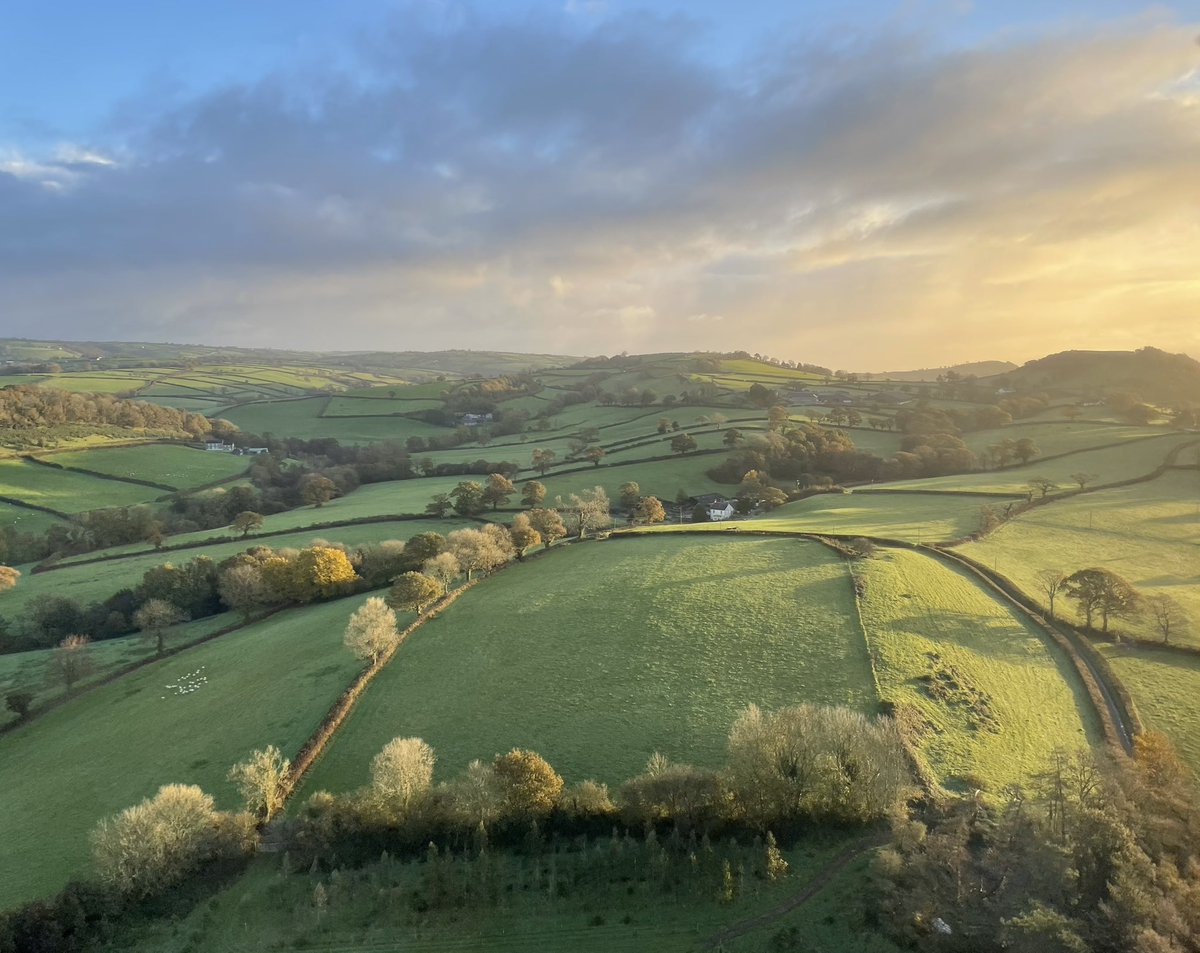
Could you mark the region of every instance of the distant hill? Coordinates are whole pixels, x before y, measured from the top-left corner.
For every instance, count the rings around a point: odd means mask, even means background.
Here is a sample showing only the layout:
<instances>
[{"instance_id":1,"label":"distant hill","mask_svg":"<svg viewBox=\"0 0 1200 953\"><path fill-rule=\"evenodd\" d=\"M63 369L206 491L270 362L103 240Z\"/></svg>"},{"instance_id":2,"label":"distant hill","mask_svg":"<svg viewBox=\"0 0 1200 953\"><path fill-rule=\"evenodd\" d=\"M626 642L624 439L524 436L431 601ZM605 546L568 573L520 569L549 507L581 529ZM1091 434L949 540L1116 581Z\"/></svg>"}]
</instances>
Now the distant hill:
<instances>
[{"instance_id":1,"label":"distant hill","mask_svg":"<svg viewBox=\"0 0 1200 953\"><path fill-rule=\"evenodd\" d=\"M978 378L989 377L1016 370L1018 365L1005 361L980 361L935 368L927 368L904 371L891 371L867 374L872 379L883 379L903 381L933 381L949 372L954 372L961 376L973 375Z\"/></svg>"},{"instance_id":2,"label":"distant hill","mask_svg":"<svg viewBox=\"0 0 1200 953\"><path fill-rule=\"evenodd\" d=\"M567 366L580 359L572 356L465 350L429 351L338 351L326 352L142 342L66 342L0 338L0 362L39 364L53 363L68 371L99 371L118 368L173 367L188 363L217 364L281 364L403 372L415 378L445 374L456 376L485 376Z\"/></svg>"},{"instance_id":3,"label":"distant hill","mask_svg":"<svg viewBox=\"0 0 1200 953\"><path fill-rule=\"evenodd\" d=\"M1147 346L1136 351L1066 351L1028 362L997 381L1020 390L1040 390L1101 395L1116 392L1127 392L1142 400L1171 406L1200 405L1200 362L1184 354L1172 354Z\"/></svg>"}]
</instances>

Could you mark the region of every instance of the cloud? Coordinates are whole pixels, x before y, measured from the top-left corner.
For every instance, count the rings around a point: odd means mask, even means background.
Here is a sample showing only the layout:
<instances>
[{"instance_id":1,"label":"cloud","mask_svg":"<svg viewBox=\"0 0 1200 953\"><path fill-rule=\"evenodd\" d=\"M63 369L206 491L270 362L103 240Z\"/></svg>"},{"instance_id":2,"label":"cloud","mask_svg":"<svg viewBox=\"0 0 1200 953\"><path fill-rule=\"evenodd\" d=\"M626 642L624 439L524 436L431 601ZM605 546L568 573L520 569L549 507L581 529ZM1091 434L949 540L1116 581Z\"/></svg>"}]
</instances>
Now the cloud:
<instances>
[{"instance_id":1,"label":"cloud","mask_svg":"<svg viewBox=\"0 0 1200 953\"><path fill-rule=\"evenodd\" d=\"M361 43L353 72L280 73L183 100L174 90L159 108L120 109L112 143L63 147L45 158L0 152L0 308L12 333L354 348L467 346L579 353L728 346L847 367L927 365L968 358L1032 356L1063 347L1159 346L1200 351L1197 280L1200 129L1195 122L1196 26L1144 18L957 49L889 26L852 36L784 38L735 67L713 65L700 54L705 33L695 21L646 14L488 20L469 6L410 11Z\"/></svg>"}]
</instances>

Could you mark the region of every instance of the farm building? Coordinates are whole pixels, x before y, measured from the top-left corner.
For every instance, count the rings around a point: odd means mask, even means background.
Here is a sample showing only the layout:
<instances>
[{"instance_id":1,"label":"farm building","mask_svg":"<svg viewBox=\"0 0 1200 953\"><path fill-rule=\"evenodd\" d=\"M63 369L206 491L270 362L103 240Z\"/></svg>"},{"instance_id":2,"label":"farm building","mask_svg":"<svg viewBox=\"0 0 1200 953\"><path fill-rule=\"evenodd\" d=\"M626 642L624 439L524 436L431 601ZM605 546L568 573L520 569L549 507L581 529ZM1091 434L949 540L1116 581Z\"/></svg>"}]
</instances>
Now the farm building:
<instances>
[{"instance_id":1,"label":"farm building","mask_svg":"<svg viewBox=\"0 0 1200 953\"><path fill-rule=\"evenodd\" d=\"M735 512L734 503L725 497L718 494L704 494L694 498L694 506L703 506L706 510L709 521L716 522L731 519Z\"/></svg>"}]
</instances>

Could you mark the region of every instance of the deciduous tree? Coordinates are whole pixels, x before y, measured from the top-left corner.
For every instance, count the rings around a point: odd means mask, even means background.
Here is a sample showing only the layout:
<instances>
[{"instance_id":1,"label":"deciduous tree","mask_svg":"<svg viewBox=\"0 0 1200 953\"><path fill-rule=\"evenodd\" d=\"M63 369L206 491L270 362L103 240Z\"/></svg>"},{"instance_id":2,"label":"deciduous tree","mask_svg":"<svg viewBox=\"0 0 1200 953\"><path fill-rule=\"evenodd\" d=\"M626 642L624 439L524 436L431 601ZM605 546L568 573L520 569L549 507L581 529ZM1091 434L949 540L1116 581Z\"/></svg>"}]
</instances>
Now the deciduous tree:
<instances>
[{"instance_id":1,"label":"deciduous tree","mask_svg":"<svg viewBox=\"0 0 1200 953\"><path fill-rule=\"evenodd\" d=\"M300 481L299 488L301 499L306 503L318 508L334 498L337 494L337 486L331 479L319 474L306 474Z\"/></svg>"},{"instance_id":2,"label":"deciduous tree","mask_svg":"<svg viewBox=\"0 0 1200 953\"><path fill-rule=\"evenodd\" d=\"M6 591L15 587L21 575L20 571L12 567L6 566L0 566L0 592Z\"/></svg>"},{"instance_id":3,"label":"deciduous tree","mask_svg":"<svg viewBox=\"0 0 1200 953\"><path fill-rule=\"evenodd\" d=\"M155 641L157 655L163 656L165 648L165 633L167 629L187 619L186 614L172 603L158 599L151 599L135 612L133 619L134 625L144 634Z\"/></svg>"},{"instance_id":4,"label":"deciduous tree","mask_svg":"<svg viewBox=\"0 0 1200 953\"><path fill-rule=\"evenodd\" d=\"M687 433L681 433L674 436L670 442L670 447L673 453L685 454L696 450L698 445L695 439Z\"/></svg>"},{"instance_id":5,"label":"deciduous tree","mask_svg":"<svg viewBox=\"0 0 1200 953\"><path fill-rule=\"evenodd\" d=\"M425 561L421 570L424 574L439 581L445 590L449 590L452 584L462 571L457 559L451 552L443 552Z\"/></svg>"},{"instance_id":6,"label":"deciduous tree","mask_svg":"<svg viewBox=\"0 0 1200 953\"><path fill-rule=\"evenodd\" d=\"M1190 620L1183 608L1175 599L1164 593L1157 593L1145 599L1149 615L1155 627L1162 637L1164 644L1168 644L1173 636L1177 636L1187 631L1190 626Z\"/></svg>"},{"instance_id":7,"label":"deciduous tree","mask_svg":"<svg viewBox=\"0 0 1200 953\"><path fill-rule=\"evenodd\" d=\"M512 543L518 558L523 558L527 550L541 541L541 537L537 530L533 528L528 514L520 513L514 518L509 530Z\"/></svg>"},{"instance_id":8,"label":"deciduous tree","mask_svg":"<svg viewBox=\"0 0 1200 953\"><path fill-rule=\"evenodd\" d=\"M5 702L6 708L22 720L27 717L35 695L30 691L22 689L12 689L5 695Z\"/></svg>"},{"instance_id":9,"label":"deciduous tree","mask_svg":"<svg viewBox=\"0 0 1200 953\"><path fill-rule=\"evenodd\" d=\"M525 482L522 487L522 505L528 509L537 507L544 501L546 493L546 489L544 484L538 481L532 480Z\"/></svg>"},{"instance_id":10,"label":"deciduous tree","mask_svg":"<svg viewBox=\"0 0 1200 953\"><path fill-rule=\"evenodd\" d=\"M77 683L94 671L94 661L91 655L91 646L89 638L84 635L71 635L63 639L53 651L52 658L52 672L55 680L62 683L69 694Z\"/></svg>"},{"instance_id":11,"label":"deciduous tree","mask_svg":"<svg viewBox=\"0 0 1200 953\"><path fill-rule=\"evenodd\" d=\"M545 548L549 548L554 542L568 534L558 509L544 508L537 508L529 511L528 515L532 528L538 532Z\"/></svg>"},{"instance_id":12,"label":"deciduous tree","mask_svg":"<svg viewBox=\"0 0 1200 953\"><path fill-rule=\"evenodd\" d=\"M483 485L477 481L471 480L459 482L450 493L455 512L465 516L476 515L482 512L486 507Z\"/></svg>"},{"instance_id":13,"label":"deciduous tree","mask_svg":"<svg viewBox=\"0 0 1200 953\"><path fill-rule=\"evenodd\" d=\"M202 863L215 857L247 852L254 843L253 822L245 823L216 811L212 798L196 786L172 784L161 787L156 795L101 823L92 835L93 859L101 881L131 896L143 897L158 893L182 879Z\"/></svg>"},{"instance_id":14,"label":"deciduous tree","mask_svg":"<svg viewBox=\"0 0 1200 953\"><path fill-rule=\"evenodd\" d=\"M243 539L252 531L261 528L264 522L264 518L262 515L252 511L242 511L236 515L231 524L231 528L241 533Z\"/></svg>"},{"instance_id":15,"label":"deciduous tree","mask_svg":"<svg viewBox=\"0 0 1200 953\"><path fill-rule=\"evenodd\" d=\"M505 814L515 818L527 818L543 816L552 810L563 787L563 780L545 759L535 752L519 749L514 749L504 755L497 755L493 761L492 767Z\"/></svg>"},{"instance_id":16,"label":"deciduous tree","mask_svg":"<svg viewBox=\"0 0 1200 953\"><path fill-rule=\"evenodd\" d=\"M283 806L285 794L284 786L291 766L289 762L274 745L263 749L253 751L247 759L234 765L228 773L228 780L237 787L249 812L264 820L269 820Z\"/></svg>"},{"instance_id":17,"label":"deciduous tree","mask_svg":"<svg viewBox=\"0 0 1200 953\"><path fill-rule=\"evenodd\" d=\"M358 577L347 554L341 549L330 546L311 546L301 550L293 561L293 569L298 587L296 601L308 602L316 597L329 598L346 589Z\"/></svg>"},{"instance_id":18,"label":"deciduous tree","mask_svg":"<svg viewBox=\"0 0 1200 953\"><path fill-rule=\"evenodd\" d=\"M373 801L391 815L401 817L409 813L414 804L430 790L436 757L432 748L420 738L398 738L389 742L372 760L370 793Z\"/></svg>"},{"instance_id":19,"label":"deciduous tree","mask_svg":"<svg viewBox=\"0 0 1200 953\"><path fill-rule=\"evenodd\" d=\"M395 644L397 637L397 620L394 610L387 605L383 598L371 597L351 615L343 636L343 642L357 658L374 663Z\"/></svg>"},{"instance_id":20,"label":"deciduous tree","mask_svg":"<svg viewBox=\"0 0 1200 953\"><path fill-rule=\"evenodd\" d=\"M1040 454L1040 450L1031 438L1025 437L1018 439L1013 447L1013 453L1024 465L1032 459Z\"/></svg>"},{"instance_id":21,"label":"deciduous tree","mask_svg":"<svg viewBox=\"0 0 1200 953\"><path fill-rule=\"evenodd\" d=\"M629 481L622 484L619 489L619 505L623 510L632 511L637 505L641 498L640 485L634 481Z\"/></svg>"},{"instance_id":22,"label":"deciduous tree","mask_svg":"<svg viewBox=\"0 0 1200 953\"><path fill-rule=\"evenodd\" d=\"M1050 492L1059 488L1059 485L1054 481L1045 477L1036 477L1029 480L1026 485L1028 487L1030 499L1033 498L1034 493L1038 493L1040 497L1044 499Z\"/></svg>"},{"instance_id":23,"label":"deciduous tree","mask_svg":"<svg viewBox=\"0 0 1200 953\"><path fill-rule=\"evenodd\" d=\"M260 566L249 563L232 566L221 573L218 584L218 590L222 600L229 608L242 614L244 620L248 620L256 611L266 606L269 602L268 590Z\"/></svg>"},{"instance_id":24,"label":"deciduous tree","mask_svg":"<svg viewBox=\"0 0 1200 953\"><path fill-rule=\"evenodd\" d=\"M1095 614L1099 613L1102 620L1102 631L1108 633L1110 617L1130 612L1138 602L1139 598L1133 586L1116 573L1102 567L1090 567L1073 572L1063 583L1064 594L1076 601L1085 617L1086 628L1092 629Z\"/></svg>"},{"instance_id":25,"label":"deciduous tree","mask_svg":"<svg viewBox=\"0 0 1200 953\"><path fill-rule=\"evenodd\" d=\"M646 496L640 500L634 512L634 521L645 525L663 522L667 516L662 504L655 496Z\"/></svg>"},{"instance_id":26,"label":"deciduous tree","mask_svg":"<svg viewBox=\"0 0 1200 953\"><path fill-rule=\"evenodd\" d=\"M396 609L421 613L424 608L445 594L445 588L440 581L422 573L409 571L401 575L393 582L386 598L387 604Z\"/></svg>"},{"instance_id":27,"label":"deciduous tree","mask_svg":"<svg viewBox=\"0 0 1200 953\"><path fill-rule=\"evenodd\" d=\"M1057 569L1043 569L1036 573L1037 584L1047 598L1049 611L1048 615L1051 620L1055 620L1055 601L1057 596L1062 590L1067 579L1067 574Z\"/></svg>"},{"instance_id":28,"label":"deciduous tree","mask_svg":"<svg viewBox=\"0 0 1200 953\"><path fill-rule=\"evenodd\" d=\"M491 506L494 512L500 505L507 505L511 496L515 491L515 487L512 481L502 474L494 473L488 476L487 483L483 490L483 501Z\"/></svg>"},{"instance_id":29,"label":"deciduous tree","mask_svg":"<svg viewBox=\"0 0 1200 953\"><path fill-rule=\"evenodd\" d=\"M577 534L581 540L590 532L604 528L611 525L610 506L606 491L599 485L580 494L571 494L569 500L569 509L575 521Z\"/></svg>"},{"instance_id":30,"label":"deciduous tree","mask_svg":"<svg viewBox=\"0 0 1200 953\"><path fill-rule=\"evenodd\" d=\"M544 475L548 469L552 466L557 457L556 452L550 449L537 448L532 452L532 465L540 474Z\"/></svg>"}]
</instances>

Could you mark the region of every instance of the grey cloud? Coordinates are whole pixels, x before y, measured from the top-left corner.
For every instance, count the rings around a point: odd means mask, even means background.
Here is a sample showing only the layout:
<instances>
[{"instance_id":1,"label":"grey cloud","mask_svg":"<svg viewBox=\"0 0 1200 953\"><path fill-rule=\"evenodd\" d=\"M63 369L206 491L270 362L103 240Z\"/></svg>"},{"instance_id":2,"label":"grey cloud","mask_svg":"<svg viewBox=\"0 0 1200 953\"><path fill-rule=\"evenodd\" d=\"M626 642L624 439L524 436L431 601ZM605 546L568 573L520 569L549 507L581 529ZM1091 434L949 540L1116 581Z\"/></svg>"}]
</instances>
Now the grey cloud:
<instances>
[{"instance_id":1,"label":"grey cloud","mask_svg":"<svg viewBox=\"0 0 1200 953\"><path fill-rule=\"evenodd\" d=\"M407 15L362 43L354 73L280 74L179 102L177 93L135 127L127 108L113 124L122 140L45 160L61 172L61 189L0 171L0 310L17 333L183 338L348 347L479 346L573 351L716 346L711 335L731 336L728 345L847 365L897 365L895 354L852 360L845 331L856 328L878 346L899 323L914 349L947 348L957 327L979 348L979 329L1004 322L991 344L1001 356L1032 356L1028 310L1036 303L1067 334L1113 328L1141 282L1156 288L1149 324L1174 348L1200 344L1173 312L1197 303L1196 286L1172 282L1172 256L1121 264L1119 293L1076 260L1117 261L1119 236L1136 260L1145 230L1170 233L1200 196L1194 170L1200 151L1196 109L1170 90L1196 61L1194 28L1140 20L1067 35L946 52L919 36L883 32L777 44L736 70L715 68L695 53L701 32L694 22L643 15L576 23L579 18L487 20L459 7L449 23ZM923 362L995 353L935 354ZM1194 231L1183 244L1200 254ZM103 166L88 155L117 156Z\"/></svg>"}]
</instances>

